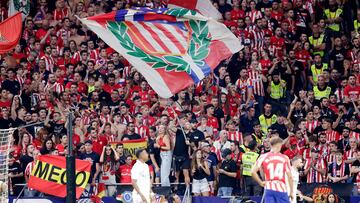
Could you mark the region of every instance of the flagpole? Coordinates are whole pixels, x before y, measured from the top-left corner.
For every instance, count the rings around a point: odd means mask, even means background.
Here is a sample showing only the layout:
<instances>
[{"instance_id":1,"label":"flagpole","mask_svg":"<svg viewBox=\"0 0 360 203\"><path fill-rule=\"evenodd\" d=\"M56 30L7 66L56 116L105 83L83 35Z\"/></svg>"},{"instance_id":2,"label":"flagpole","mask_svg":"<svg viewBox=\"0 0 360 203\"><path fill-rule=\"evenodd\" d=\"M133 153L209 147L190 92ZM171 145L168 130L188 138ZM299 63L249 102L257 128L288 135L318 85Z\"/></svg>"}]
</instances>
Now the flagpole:
<instances>
[{"instance_id":1,"label":"flagpole","mask_svg":"<svg viewBox=\"0 0 360 203\"><path fill-rule=\"evenodd\" d=\"M66 187L67 191L66 202L69 203L75 203L76 201L76 195L75 176L75 159L73 151L73 113L69 111L68 120L67 130L68 140L68 149L67 147L68 152L66 158L66 170L67 182Z\"/></svg>"}]
</instances>

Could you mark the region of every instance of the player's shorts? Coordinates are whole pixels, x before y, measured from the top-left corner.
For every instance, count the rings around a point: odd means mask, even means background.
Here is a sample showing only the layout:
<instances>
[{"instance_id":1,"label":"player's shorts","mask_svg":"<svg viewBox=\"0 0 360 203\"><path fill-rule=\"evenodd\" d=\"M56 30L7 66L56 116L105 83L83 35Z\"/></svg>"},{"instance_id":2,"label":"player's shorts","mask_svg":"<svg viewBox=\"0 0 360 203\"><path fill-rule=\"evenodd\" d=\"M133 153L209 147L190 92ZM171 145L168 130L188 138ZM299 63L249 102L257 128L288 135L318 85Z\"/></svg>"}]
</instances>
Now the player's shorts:
<instances>
[{"instance_id":1,"label":"player's shorts","mask_svg":"<svg viewBox=\"0 0 360 203\"><path fill-rule=\"evenodd\" d=\"M284 192L280 192L272 190L265 189L264 192L263 196L262 203L290 203L290 199L288 195L288 193Z\"/></svg>"}]
</instances>

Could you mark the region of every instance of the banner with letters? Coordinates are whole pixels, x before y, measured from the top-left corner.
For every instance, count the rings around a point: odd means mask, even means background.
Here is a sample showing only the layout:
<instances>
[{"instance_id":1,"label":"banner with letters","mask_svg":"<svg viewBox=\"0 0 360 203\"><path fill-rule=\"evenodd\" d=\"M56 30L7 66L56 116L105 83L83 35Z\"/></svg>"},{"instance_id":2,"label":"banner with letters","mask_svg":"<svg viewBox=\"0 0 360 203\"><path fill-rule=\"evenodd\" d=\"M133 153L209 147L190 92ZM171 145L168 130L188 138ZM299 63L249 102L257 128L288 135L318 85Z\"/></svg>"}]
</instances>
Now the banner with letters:
<instances>
[{"instance_id":1,"label":"banner with letters","mask_svg":"<svg viewBox=\"0 0 360 203\"><path fill-rule=\"evenodd\" d=\"M136 159L135 153L137 149L146 148L147 148L147 141L144 137L143 139L131 140L124 141L120 142L112 142L110 143L113 148L115 149L116 145L119 144L123 144L124 152L124 154L130 154L132 155L134 160Z\"/></svg>"},{"instance_id":2,"label":"banner with letters","mask_svg":"<svg viewBox=\"0 0 360 203\"><path fill-rule=\"evenodd\" d=\"M28 187L32 189L37 190L41 192L59 197L66 197L67 194L66 189L67 180L66 173L66 161L65 157L61 156L45 155L41 155L36 162L31 172L30 177L28 184ZM91 164L90 162L76 159L75 179L76 185L76 198L79 199L82 193L88 182L90 176Z\"/></svg>"}]
</instances>

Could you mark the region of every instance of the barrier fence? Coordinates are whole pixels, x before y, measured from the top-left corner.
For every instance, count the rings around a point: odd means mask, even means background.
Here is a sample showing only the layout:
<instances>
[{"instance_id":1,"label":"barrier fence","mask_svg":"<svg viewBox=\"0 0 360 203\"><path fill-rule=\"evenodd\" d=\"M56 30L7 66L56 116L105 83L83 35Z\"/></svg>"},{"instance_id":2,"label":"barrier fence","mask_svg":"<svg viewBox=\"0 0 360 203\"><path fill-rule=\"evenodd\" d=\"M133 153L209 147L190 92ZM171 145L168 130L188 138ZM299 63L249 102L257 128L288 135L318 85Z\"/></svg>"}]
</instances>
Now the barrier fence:
<instances>
[{"instance_id":1,"label":"barrier fence","mask_svg":"<svg viewBox=\"0 0 360 203\"><path fill-rule=\"evenodd\" d=\"M315 203L322 202L326 198L328 194L333 193L337 194L339 198L339 202L352 203L360 203L360 195L353 194L357 187L352 183L347 183L335 184L329 183L327 184L302 184L298 187L302 192L305 195L313 198ZM250 199L256 202L261 202L261 197L254 197L256 196L248 197L239 196L225 197L193 197L193 202L215 203L216 202L235 202L245 202L242 200ZM102 198L103 203L107 203L120 202L125 193L130 194L132 190L132 186L127 184L107 184L106 187L116 187L116 194L112 197L106 197ZM48 196L38 198L33 198L21 197L17 203L34 202L44 202L38 199L49 200L45 202L62 203L67 201L64 199ZM166 197L170 195L172 191L171 187L162 187L158 184L155 184L153 188L154 193L165 196ZM176 193L181 196L182 186L185 192L185 186L184 182L179 184L172 184L172 187L176 186L180 193ZM84 197L78 202L89 202L89 197ZM10 197L10 202L15 202L16 197ZM17 185L20 186L26 186L24 185Z\"/></svg>"}]
</instances>

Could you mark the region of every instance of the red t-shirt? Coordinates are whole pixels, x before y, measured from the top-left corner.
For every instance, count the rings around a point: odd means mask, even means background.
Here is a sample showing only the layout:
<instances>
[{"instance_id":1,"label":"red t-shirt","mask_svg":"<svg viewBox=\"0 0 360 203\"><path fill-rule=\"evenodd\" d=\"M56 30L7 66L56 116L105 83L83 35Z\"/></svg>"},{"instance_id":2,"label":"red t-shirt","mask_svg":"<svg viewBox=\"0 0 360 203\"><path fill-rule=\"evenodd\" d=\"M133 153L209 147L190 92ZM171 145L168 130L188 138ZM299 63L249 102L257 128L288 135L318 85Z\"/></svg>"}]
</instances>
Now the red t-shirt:
<instances>
[{"instance_id":1,"label":"red t-shirt","mask_svg":"<svg viewBox=\"0 0 360 203\"><path fill-rule=\"evenodd\" d=\"M0 107L5 107L10 108L11 106L11 101L9 100L4 102L0 101Z\"/></svg>"},{"instance_id":2,"label":"red t-shirt","mask_svg":"<svg viewBox=\"0 0 360 203\"><path fill-rule=\"evenodd\" d=\"M349 85L347 85L344 89L344 95L350 98L353 98L354 100L355 101L359 99L360 99L360 86L356 86L352 87Z\"/></svg>"},{"instance_id":3,"label":"red t-shirt","mask_svg":"<svg viewBox=\"0 0 360 203\"><path fill-rule=\"evenodd\" d=\"M237 10L233 9L231 12L231 19L233 20L237 20L241 18L244 18L245 16L245 12L242 10L241 9Z\"/></svg>"},{"instance_id":4,"label":"red t-shirt","mask_svg":"<svg viewBox=\"0 0 360 203\"><path fill-rule=\"evenodd\" d=\"M120 179L120 183L130 183L132 182L131 177L131 170L133 166L131 164L130 166L126 164L125 165L121 165L119 168Z\"/></svg>"},{"instance_id":5,"label":"red t-shirt","mask_svg":"<svg viewBox=\"0 0 360 203\"><path fill-rule=\"evenodd\" d=\"M107 138L103 136L98 136L100 137L96 140L92 140L93 147L93 151L98 154L101 155L103 148L103 147L107 145Z\"/></svg>"}]
</instances>

